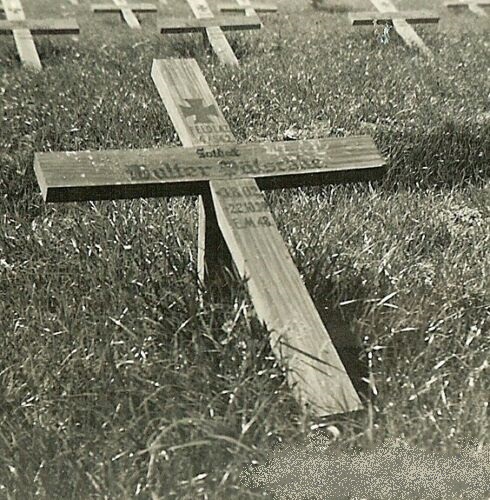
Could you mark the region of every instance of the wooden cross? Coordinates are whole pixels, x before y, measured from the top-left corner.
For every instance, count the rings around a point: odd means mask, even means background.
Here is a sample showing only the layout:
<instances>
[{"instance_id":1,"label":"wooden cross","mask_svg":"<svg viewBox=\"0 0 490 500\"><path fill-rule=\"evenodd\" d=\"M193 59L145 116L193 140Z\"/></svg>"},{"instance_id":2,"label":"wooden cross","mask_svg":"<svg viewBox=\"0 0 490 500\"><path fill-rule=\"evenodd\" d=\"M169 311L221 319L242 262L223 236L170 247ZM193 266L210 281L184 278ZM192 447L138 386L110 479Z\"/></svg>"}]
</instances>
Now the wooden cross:
<instances>
[{"instance_id":1,"label":"wooden cross","mask_svg":"<svg viewBox=\"0 0 490 500\"><path fill-rule=\"evenodd\" d=\"M205 0L187 0L189 5L194 13L195 19L167 19L159 21L159 31L162 33L185 33L198 31L203 33L206 41L216 54L222 63L234 66L238 66L238 61L223 32L227 30L261 29L262 24L256 16L245 19L238 18L234 16L230 17L219 16L215 17Z\"/></svg>"},{"instance_id":2,"label":"wooden cross","mask_svg":"<svg viewBox=\"0 0 490 500\"><path fill-rule=\"evenodd\" d=\"M488 16L487 12L485 11L483 7L490 7L490 0L461 0L458 2L449 2L445 3L445 7L452 9L463 8L467 8L474 13L480 16L484 16L484 17Z\"/></svg>"},{"instance_id":3,"label":"wooden cross","mask_svg":"<svg viewBox=\"0 0 490 500\"><path fill-rule=\"evenodd\" d=\"M236 0L236 3L231 2L218 5L218 9L222 12L232 13L243 12L247 15L252 16L256 15L258 13L274 13L278 11L277 6L272 4L260 2L253 2L253 4L251 0Z\"/></svg>"},{"instance_id":4,"label":"wooden cross","mask_svg":"<svg viewBox=\"0 0 490 500\"><path fill-rule=\"evenodd\" d=\"M376 179L384 173L384 162L370 136L238 145L195 60L191 59L172 59L153 61L152 77L184 147L140 150L54 153L35 153L34 167L44 200L50 202L203 194L215 216L216 232L222 233L239 274L248 282L250 295L258 317L268 328L273 351L289 369L288 377L300 402L316 415L328 415L361 409L361 403L329 336L282 239L260 188L268 189ZM205 251L215 252L213 246Z\"/></svg>"},{"instance_id":5,"label":"wooden cross","mask_svg":"<svg viewBox=\"0 0 490 500\"><path fill-rule=\"evenodd\" d=\"M78 34L80 30L75 19L56 19L26 20L25 14L22 7L20 0L2 0L2 6L0 9L5 12L6 20L0 20L0 35L13 34L14 39L20 59L22 64L36 70L42 70L42 65L32 35L47 35Z\"/></svg>"},{"instance_id":6,"label":"wooden cross","mask_svg":"<svg viewBox=\"0 0 490 500\"><path fill-rule=\"evenodd\" d=\"M94 4L90 6L93 13L120 13L122 19L133 29L141 29L140 23L135 13L153 13L157 12L157 8L155 5L148 3L128 4L127 0L113 0L114 4Z\"/></svg>"},{"instance_id":7,"label":"wooden cross","mask_svg":"<svg viewBox=\"0 0 490 500\"><path fill-rule=\"evenodd\" d=\"M431 11L419 11L401 12L397 10L390 0L370 0L380 12L364 12L350 13L349 15L352 25L370 25L374 22L381 23L391 23L395 30L407 45L417 47L428 56L432 58L432 53L410 24L427 23L438 23L439 19L438 15Z\"/></svg>"}]
</instances>

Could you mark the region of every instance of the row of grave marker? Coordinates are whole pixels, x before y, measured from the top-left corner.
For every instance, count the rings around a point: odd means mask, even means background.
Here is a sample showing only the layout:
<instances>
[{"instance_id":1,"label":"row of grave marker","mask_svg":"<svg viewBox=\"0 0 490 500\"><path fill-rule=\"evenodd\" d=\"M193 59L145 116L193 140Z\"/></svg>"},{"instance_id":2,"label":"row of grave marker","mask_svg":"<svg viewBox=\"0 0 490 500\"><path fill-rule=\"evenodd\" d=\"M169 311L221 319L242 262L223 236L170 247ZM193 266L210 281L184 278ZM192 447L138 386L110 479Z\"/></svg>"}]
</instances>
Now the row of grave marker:
<instances>
[{"instance_id":1,"label":"row of grave marker","mask_svg":"<svg viewBox=\"0 0 490 500\"><path fill-rule=\"evenodd\" d=\"M153 80L184 147L120 151L35 153L34 168L45 202L59 202L187 195L200 195L200 214L198 244L198 271L203 282L222 273L225 266L234 268L247 283L256 314L269 331L272 350L286 367L289 381L301 404L313 414L320 416L349 412L363 408L361 401L280 234L261 190L326 184L378 180L385 172L385 162L370 136L238 145L235 138L195 60L191 59L154 60L151 73ZM218 25L206 27L208 39L216 51L221 50L224 36ZM212 17L212 13L203 0L188 0L197 19ZM408 33L405 18L396 18L403 33ZM19 0L2 0L11 6ZM387 1L380 1L378 5L386 7ZM227 51L222 57L232 57ZM247 15L257 15L248 10Z\"/></svg>"},{"instance_id":2,"label":"row of grave marker","mask_svg":"<svg viewBox=\"0 0 490 500\"><path fill-rule=\"evenodd\" d=\"M278 11L276 6L264 3L253 3L249 0L236 0L236 2L220 6L222 12L245 12L245 18L237 17L215 16L205 0L186 0L196 18L192 19L166 19L159 22L159 33L179 33L202 32L207 43L213 50L223 64L238 65L238 61L223 31L261 29L262 25L257 13ZM14 38L21 61L32 68L41 69L41 64L32 35L44 35L78 34L80 30L75 19L60 19L26 20L20 0L1 0L7 21L0 21L0 34L12 33ZM349 18L352 25L369 25L375 23L390 23L407 45L416 47L429 57L433 54L415 31L411 24L428 23L437 23L440 17L434 12L425 10L404 12L398 11L390 0L370 0L379 11L350 13ZM96 13L118 13L133 30L142 28L135 13L148 13L157 12L157 7L150 3L131 4L124 0L113 0L113 4L92 4L92 11ZM458 2L450 2L445 5L451 8L466 6L479 15L487 15L482 7L490 5L490 0L462 0Z\"/></svg>"}]
</instances>

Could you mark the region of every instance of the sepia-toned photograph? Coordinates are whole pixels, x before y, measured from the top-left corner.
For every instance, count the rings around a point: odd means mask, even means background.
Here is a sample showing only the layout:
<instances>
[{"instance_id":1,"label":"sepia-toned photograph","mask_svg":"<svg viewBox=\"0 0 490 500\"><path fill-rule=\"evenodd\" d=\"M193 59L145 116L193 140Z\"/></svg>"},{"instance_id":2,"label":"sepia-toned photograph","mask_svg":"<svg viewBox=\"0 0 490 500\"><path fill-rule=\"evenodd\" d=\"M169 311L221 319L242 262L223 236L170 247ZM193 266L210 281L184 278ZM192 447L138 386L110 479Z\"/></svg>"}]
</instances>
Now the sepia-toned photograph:
<instances>
[{"instance_id":1,"label":"sepia-toned photograph","mask_svg":"<svg viewBox=\"0 0 490 500\"><path fill-rule=\"evenodd\" d=\"M490 0L0 0L0 217L0 500L224 499L331 500L490 500Z\"/></svg>"}]
</instances>

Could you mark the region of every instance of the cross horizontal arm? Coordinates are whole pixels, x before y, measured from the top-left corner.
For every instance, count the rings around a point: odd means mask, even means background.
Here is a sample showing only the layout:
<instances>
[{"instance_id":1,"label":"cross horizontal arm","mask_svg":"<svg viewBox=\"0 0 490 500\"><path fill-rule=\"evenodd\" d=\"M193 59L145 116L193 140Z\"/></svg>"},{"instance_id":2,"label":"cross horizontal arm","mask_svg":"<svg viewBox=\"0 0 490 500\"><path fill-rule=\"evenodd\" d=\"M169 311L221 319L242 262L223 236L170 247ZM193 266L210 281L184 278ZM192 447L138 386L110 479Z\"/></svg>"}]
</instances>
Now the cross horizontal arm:
<instances>
[{"instance_id":1,"label":"cross horizontal arm","mask_svg":"<svg viewBox=\"0 0 490 500\"><path fill-rule=\"evenodd\" d=\"M375 180L383 176L385 163L369 135L356 137L254 144L173 148L120 151L45 153L35 153L35 170L43 197L47 201L52 202L145 197L173 196L187 194L200 194L206 191L209 180L255 178L260 188L271 189L344 182Z\"/></svg>"},{"instance_id":2,"label":"cross horizontal arm","mask_svg":"<svg viewBox=\"0 0 490 500\"><path fill-rule=\"evenodd\" d=\"M154 5L149 3L142 3L140 4L130 4L122 6L111 4L92 4L91 7L92 12L105 13L118 13L124 9L128 9L134 12L139 13L157 12L158 8Z\"/></svg>"},{"instance_id":3,"label":"cross horizontal arm","mask_svg":"<svg viewBox=\"0 0 490 500\"><path fill-rule=\"evenodd\" d=\"M428 11L397 11L389 12L367 11L365 12L361 12L349 13L349 19L352 25L372 25L375 20L379 24L391 23L394 20L404 20L411 24L430 23L439 23L439 17L436 12Z\"/></svg>"},{"instance_id":4,"label":"cross horizontal arm","mask_svg":"<svg viewBox=\"0 0 490 500\"><path fill-rule=\"evenodd\" d=\"M229 13L244 12L247 7L231 2L229 3L225 3L218 5L218 9L222 12ZM272 4L262 3L252 3L251 6L257 13L274 13L278 11L278 7Z\"/></svg>"},{"instance_id":5,"label":"cross horizontal arm","mask_svg":"<svg viewBox=\"0 0 490 500\"><path fill-rule=\"evenodd\" d=\"M34 35L65 34L78 34L80 30L78 25L75 19L43 19L39 20L19 20L15 21L3 20L0 21L0 34L10 34L15 30L23 29L28 30Z\"/></svg>"},{"instance_id":6,"label":"cross horizontal arm","mask_svg":"<svg viewBox=\"0 0 490 500\"><path fill-rule=\"evenodd\" d=\"M260 29L262 28L262 24L259 18L250 16L245 17L227 16L217 16L208 18L176 19L171 18L167 19L160 19L158 23L158 28L161 33L179 33L204 32L209 28L214 28L218 27L225 31Z\"/></svg>"}]
</instances>

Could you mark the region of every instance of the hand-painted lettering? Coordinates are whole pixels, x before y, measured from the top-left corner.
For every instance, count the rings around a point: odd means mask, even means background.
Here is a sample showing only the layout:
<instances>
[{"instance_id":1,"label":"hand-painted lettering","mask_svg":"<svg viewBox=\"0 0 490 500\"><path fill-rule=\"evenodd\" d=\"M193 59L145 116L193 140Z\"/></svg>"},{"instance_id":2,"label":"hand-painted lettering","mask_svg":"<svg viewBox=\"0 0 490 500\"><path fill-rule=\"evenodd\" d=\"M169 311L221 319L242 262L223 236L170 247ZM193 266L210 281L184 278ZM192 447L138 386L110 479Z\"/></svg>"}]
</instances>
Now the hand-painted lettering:
<instances>
[{"instance_id":1,"label":"hand-painted lettering","mask_svg":"<svg viewBox=\"0 0 490 500\"><path fill-rule=\"evenodd\" d=\"M240 157L240 152L237 147L233 147L229 149L223 149L219 147L208 150L202 147L196 150L196 154L197 154L199 158L203 159L204 158L221 158L230 156L235 157Z\"/></svg>"}]
</instances>

